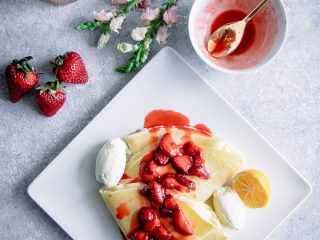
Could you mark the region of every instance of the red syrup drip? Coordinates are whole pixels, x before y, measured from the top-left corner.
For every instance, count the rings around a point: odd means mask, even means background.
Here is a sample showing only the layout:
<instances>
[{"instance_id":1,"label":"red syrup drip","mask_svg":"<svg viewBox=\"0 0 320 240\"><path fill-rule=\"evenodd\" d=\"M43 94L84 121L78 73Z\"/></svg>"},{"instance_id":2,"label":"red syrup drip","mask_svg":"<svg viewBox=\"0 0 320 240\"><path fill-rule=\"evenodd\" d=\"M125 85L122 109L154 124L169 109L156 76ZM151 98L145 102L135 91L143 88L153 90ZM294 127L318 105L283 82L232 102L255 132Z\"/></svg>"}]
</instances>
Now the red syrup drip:
<instances>
[{"instance_id":1,"label":"red syrup drip","mask_svg":"<svg viewBox=\"0 0 320 240\"><path fill-rule=\"evenodd\" d=\"M154 110L149 113L145 118L144 125L145 128L149 128L157 126L186 126L190 125L190 121L188 117L187 117L181 113L170 110Z\"/></svg>"},{"instance_id":2,"label":"red syrup drip","mask_svg":"<svg viewBox=\"0 0 320 240\"><path fill-rule=\"evenodd\" d=\"M160 140L158 148L144 156L140 164L139 178L141 182L145 183L145 187L141 190L141 194L149 200L151 206L140 209L138 216L139 225L127 236L131 240L145 239L146 240L152 239L157 240L168 240L176 239L161 221L161 218L171 218L174 229L181 234L185 236L193 235L193 231L190 223L177 203L171 193L172 190L183 192L189 192L196 189L195 183L188 179L185 175L193 175L207 180L210 176L208 171L204 165L205 161L202 157L203 153L203 149L190 141L181 145L176 144L168 132ZM167 172L162 175L158 174L157 169L168 165L171 164L175 172L169 173Z\"/></svg>"},{"instance_id":3,"label":"red syrup drip","mask_svg":"<svg viewBox=\"0 0 320 240\"><path fill-rule=\"evenodd\" d=\"M117 214L116 215L117 219L121 220L125 217L130 215L130 209L127 204L126 202L122 203L121 203L116 210L117 210Z\"/></svg>"}]
</instances>

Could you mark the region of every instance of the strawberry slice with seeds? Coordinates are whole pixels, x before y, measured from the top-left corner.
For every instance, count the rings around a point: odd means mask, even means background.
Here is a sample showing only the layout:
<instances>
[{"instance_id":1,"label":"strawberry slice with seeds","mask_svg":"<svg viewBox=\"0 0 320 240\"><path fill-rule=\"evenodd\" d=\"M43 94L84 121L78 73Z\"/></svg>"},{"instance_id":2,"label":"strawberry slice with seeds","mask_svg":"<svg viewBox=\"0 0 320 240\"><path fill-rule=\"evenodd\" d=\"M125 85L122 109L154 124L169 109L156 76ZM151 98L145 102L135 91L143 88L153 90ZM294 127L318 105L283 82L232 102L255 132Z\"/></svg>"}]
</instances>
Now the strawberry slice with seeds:
<instances>
[{"instance_id":1,"label":"strawberry slice with seeds","mask_svg":"<svg viewBox=\"0 0 320 240\"><path fill-rule=\"evenodd\" d=\"M167 164L169 162L170 158L171 157L169 157L163 153L159 148L155 153L154 158L154 159L158 165L163 166Z\"/></svg>"},{"instance_id":2,"label":"strawberry slice with seeds","mask_svg":"<svg viewBox=\"0 0 320 240\"><path fill-rule=\"evenodd\" d=\"M175 229L182 234L187 235L192 235L193 233L192 227L191 226L188 220L181 209L176 209L172 216L173 224Z\"/></svg>"},{"instance_id":3,"label":"strawberry slice with seeds","mask_svg":"<svg viewBox=\"0 0 320 240\"><path fill-rule=\"evenodd\" d=\"M174 174L167 174L165 175L164 175L161 181L161 183L165 188L170 189L174 189L181 192L189 192L189 189L180 184L176 179Z\"/></svg>"},{"instance_id":4,"label":"strawberry slice with seeds","mask_svg":"<svg viewBox=\"0 0 320 240\"><path fill-rule=\"evenodd\" d=\"M149 183L147 182L157 181L160 177L157 173L153 173L143 172L140 174L140 178L143 183Z\"/></svg>"},{"instance_id":5,"label":"strawberry slice with seeds","mask_svg":"<svg viewBox=\"0 0 320 240\"><path fill-rule=\"evenodd\" d=\"M176 179L178 182L179 183L184 186L192 190L196 190L196 184L192 181L188 179L184 176L180 174L176 174Z\"/></svg>"},{"instance_id":6,"label":"strawberry slice with seeds","mask_svg":"<svg viewBox=\"0 0 320 240\"><path fill-rule=\"evenodd\" d=\"M147 162L146 161L146 166L150 173L156 172L155 171L158 166L155 161L151 160Z\"/></svg>"},{"instance_id":7,"label":"strawberry slice with seeds","mask_svg":"<svg viewBox=\"0 0 320 240\"><path fill-rule=\"evenodd\" d=\"M179 208L179 207L177 203L174 199L173 196L171 196L167 197L164 201L164 205L163 206L167 209L171 210L175 210Z\"/></svg>"},{"instance_id":8,"label":"strawberry slice with seeds","mask_svg":"<svg viewBox=\"0 0 320 240\"><path fill-rule=\"evenodd\" d=\"M164 217L168 217L172 215L173 211L171 210L169 210L165 208L160 208L159 211L160 215Z\"/></svg>"},{"instance_id":9,"label":"strawberry slice with seeds","mask_svg":"<svg viewBox=\"0 0 320 240\"><path fill-rule=\"evenodd\" d=\"M159 143L159 146L163 153L169 157L181 156L180 146L176 144L175 143L173 139L170 134L166 133L167 134L164 134Z\"/></svg>"},{"instance_id":10,"label":"strawberry slice with seeds","mask_svg":"<svg viewBox=\"0 0 320 240\"><path fill-rule=\"evenodd\" d=\"M161 240L170 240L172 236L172 235L167 229L164 225L161 225L157 227L153 230L152 234L156 239Z\"/></svg>"},{"instance_id":11,"label":"strawberry slice with seeds","mask_svg":"<svg viewBox=\"0 0 320 240\"><path fill-rule=\"evenodd\" d=\"M148 233L152 232L153 229L159 226L160 226L160 220L157 212L151 208L145 207L141 209L139 213L139 219L142 224L144 224L144 230Z\"/></svg>"},{"instance_id":12,"label":"strawberry slice with seeds","mask_svg":"<svg viewBox=\"0 0 320 240\"><path fill-rule=\"evenodd\" d=\"M157 166L154 161L150 160L150 161L142 163L140 169L140 180L145 183L150 183L148 182L156 181L160 178L158 174L155 171L155 170Z\"/></svg>"},{"instance_id":13,"label":"strawberry slice with seeds","mask_svg":"<svg viewBox=\"0 0 320 240\"><path fill-rule=\"evenodd\" d=\"M189 170L192 166L193 165L193 161L191 157L186 155L182 156L177 156L172 158L172 164L176 170L182 173L187 174L188 174Z\"/></svg>"},{"instance_id":14,"label":"strawberry slice with seeds","mask_svg":"<svg viewBox=\"0 0 320 240\"><path fill-rule=\"evenodd\" d=\"M143 207L139 212L139 216L140 222L144 224L145 223L152 220L157 217L157 216L156 212L152 209L148 207Z\"/></svg>"},{"instance_id":15,"label":"strawberry slice with seeds","mask_svg":"<svg viewBox=\"0 0 320 240\"><path fill-rule=\"evenodd\" d=\"M154 220L149 221L144 224L144 230L149 233L150 233L161 224L159 219L158 217L156 218L152 219Z\"/></svg>"},{"instance_id":16,"label":"strawberry slice with seeds","mask_svg":"<svg viewBox=\"0 0 320 240\"><path fill-rule=\"evenodd\" d=\"M209 172L204 164L200 164L202 165L194 165L190 170L189 174L192 175L196 176L200 178L207 179L210 177L210 173Z\"/></svg>"},{"instance_id":17,"label":"strawberry slice with seeds","mask_svg":"<svg viewBox=\"0 0 320 240\"><path fill-rule=\"evenodd\" d=\"M151 200L159 204L162 204L165 198L165 192L162 186L158 183L154 181L148 184L150 189Z\"/></svg>"},{"instance_id":18,"label":"strawberry slice with seeds","mask_svg":"<svg viewBox=\"0 0 320 240\"><path fill-rule=\"evenodd\" d=\"M129 239L132 240L148 240L150 239L148 233L147 233L141 229L139 229L135 231L131 234L130 233Z\"/></svg>"},{"instance_id":19,"label":"strawberry slice with seeds","mask_svg":"<svg viewBox=\"0 0 320 240\"><path fill-rule=\"evenodd\" d=\"M198 155L193 157L193 162L195 166L199 166L204 164L205 162L205 161L202 157L201 155Z\"/></svg>"},{"instance_id":20,"label":"strawberry slice with seeds","mask_svg":"<svg viewBox=\"0 0 320 240\"><path fill-rule=\"evenodd\" d=\"M200 157L203 151L203 149L195 144L193 141L189 141L191 142L187 142L184 146L184 148L187 154L191 156L196 156L199 155Z\"/></svg>"}]
</instances>

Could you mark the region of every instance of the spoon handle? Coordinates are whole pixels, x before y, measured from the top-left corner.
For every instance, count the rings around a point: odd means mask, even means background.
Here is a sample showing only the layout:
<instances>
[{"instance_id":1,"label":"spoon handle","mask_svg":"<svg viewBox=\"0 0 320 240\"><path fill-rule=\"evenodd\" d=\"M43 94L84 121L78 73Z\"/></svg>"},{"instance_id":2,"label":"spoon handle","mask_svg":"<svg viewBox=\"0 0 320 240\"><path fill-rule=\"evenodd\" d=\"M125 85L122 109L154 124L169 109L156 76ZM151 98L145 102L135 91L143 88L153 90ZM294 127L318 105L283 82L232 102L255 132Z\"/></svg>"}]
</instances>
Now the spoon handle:
<instances>
[{"instance_id":1,"label":"spoon handle","mask_svg":"<svg viewBox=\"0 0 320 240\"><path fill-rule=\"evenodd\" d=\"M245 17L244 22L247 23L251 20L254 15L258 13L260 9L262 9L269 0L262 0L264 1L260 1L262 2L255 8Z\"/></svg>"}]
</instances>

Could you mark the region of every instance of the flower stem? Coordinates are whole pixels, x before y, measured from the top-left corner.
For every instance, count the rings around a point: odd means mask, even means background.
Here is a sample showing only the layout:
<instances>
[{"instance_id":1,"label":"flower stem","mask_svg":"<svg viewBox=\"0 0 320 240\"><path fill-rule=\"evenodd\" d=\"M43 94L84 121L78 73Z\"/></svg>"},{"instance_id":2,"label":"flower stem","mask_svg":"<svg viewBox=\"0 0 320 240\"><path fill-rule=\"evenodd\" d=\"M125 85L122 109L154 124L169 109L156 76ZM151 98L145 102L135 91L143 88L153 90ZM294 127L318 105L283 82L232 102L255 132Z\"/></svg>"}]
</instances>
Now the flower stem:
<instances>
[{"instance_id":1,"label":"flower stem","mask_svg":"<svg viewBox=\"0 0 320 240\"><path fill-rule=\"evenodd\" d=\"M117 71L121 73L128 73L137 70L147 59L149 55L150 49L150 44L160 26L164 24L163 16L166 11L173 6L176 5L178 0L168 0L168 1L164 3L160 9L160 13L158 17L152 21L151 21L146 34L145 35L144 39L140 41L137 43L138 47L133 53L133 56L132 56L127 64L121 67L117 68Z\"/></svg>"},{"instance_id":2,"label":"flower stem","mask_svg":"<svg viewBox=\"0 0 320 240\"><path fill-rule=\"evenodd\" d=\"M138 3L138 0L130 0L126 6L116 11L113 17L107 21L103 21L97 20L84 22L79 24L75 25L75 29L78 30L85 30L94 31L102 27L105 29L110 29L110 24L112 20L113 19L117 17L126 15L127 14L137 7Z\"/></svg>"}]
</instances>

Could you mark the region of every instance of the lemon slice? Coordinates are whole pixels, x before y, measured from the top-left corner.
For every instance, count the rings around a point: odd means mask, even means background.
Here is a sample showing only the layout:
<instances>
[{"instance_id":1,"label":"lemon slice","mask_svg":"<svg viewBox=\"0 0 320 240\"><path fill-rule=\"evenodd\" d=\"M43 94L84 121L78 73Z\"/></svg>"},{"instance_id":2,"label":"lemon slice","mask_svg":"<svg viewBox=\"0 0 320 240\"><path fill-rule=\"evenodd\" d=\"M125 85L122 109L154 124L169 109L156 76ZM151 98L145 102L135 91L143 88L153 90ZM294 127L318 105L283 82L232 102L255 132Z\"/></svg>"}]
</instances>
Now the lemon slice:
<instances>
[{"instance_id":1,"label":"lemon slice","mask_svg":"<svg viewBox=\"0 0 320 240\"><path fill-rule=\"evenodd\" d=\"M271 192L271 186L269 181L265 174L257 170L250 169L252 170L246 170L238 173L234 178L232 182L232 187L238 194L241 199L247 207L252 208L262 208L266 206L269 200Z\"/></svg>"}]
</instances>

